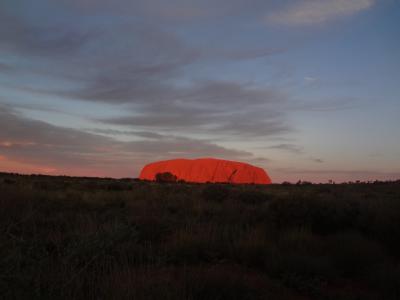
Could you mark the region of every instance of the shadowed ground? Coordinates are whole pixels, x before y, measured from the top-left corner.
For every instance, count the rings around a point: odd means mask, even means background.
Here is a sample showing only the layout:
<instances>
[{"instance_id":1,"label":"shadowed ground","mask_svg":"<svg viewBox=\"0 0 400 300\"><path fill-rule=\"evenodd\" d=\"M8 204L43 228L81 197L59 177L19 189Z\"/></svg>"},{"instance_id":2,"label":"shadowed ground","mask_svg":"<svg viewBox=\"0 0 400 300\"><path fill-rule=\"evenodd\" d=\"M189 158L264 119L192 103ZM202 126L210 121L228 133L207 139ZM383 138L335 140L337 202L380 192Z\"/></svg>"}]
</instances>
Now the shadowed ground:
<instances>
[{"instance_id":1,"label":"shadowed ground","mask_svg":"<svg viewBox=\"0 0 400 300\"><path fill-rule=\"evenodd\" d=\"M261 186L181 184L163 184L126 180L33 176L21 176L0 174L0 298L5 299L278 299L398 299L400 295L400 183L324 185L277 185Z\"/></svg>"}]
</instances>

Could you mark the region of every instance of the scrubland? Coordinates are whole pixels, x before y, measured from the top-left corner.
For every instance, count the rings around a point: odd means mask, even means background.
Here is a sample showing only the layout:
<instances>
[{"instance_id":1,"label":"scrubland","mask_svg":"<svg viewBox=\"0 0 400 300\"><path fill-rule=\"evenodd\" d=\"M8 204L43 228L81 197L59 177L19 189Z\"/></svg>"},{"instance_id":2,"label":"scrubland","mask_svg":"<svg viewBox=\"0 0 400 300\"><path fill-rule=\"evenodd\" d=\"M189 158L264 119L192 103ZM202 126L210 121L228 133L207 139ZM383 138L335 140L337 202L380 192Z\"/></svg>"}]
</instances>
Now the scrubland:
<instances>
[{"instance_id":1,"label":"scrubland","mask_svg":"<svg viewBox=\"0 0 400 300\"><path fill-rule=\"evenodd\" d=\"M0 299L7 299L261 299L400 299L400 182L388 182L330 185L269 185L271 186L173 183L169 184L145 182L128 179L114 179L28 176L0 174Z\"/></svg>"}]
</instances>

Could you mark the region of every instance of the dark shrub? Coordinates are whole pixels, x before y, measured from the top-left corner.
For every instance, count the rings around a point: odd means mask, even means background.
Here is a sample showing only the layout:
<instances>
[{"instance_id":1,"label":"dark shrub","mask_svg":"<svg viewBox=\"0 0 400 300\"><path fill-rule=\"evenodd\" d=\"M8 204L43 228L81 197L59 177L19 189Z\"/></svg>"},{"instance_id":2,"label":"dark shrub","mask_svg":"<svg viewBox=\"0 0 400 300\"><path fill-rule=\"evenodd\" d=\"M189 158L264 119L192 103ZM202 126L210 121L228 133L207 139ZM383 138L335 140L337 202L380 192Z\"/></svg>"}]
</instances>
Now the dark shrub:
<instances>
[{"instance_id":1,"label":"dark shrub","mask_svg":"<svg viewBox=\"0 0 400 300\"><path fill-rule=\"evenodd\" d=\"M286 186L275 184L269 186L218 184L163 184L125 179L2 175L0 174L0 299L164 299L218 300L227 299L270 299L283 300L340 299L391 300L400 299L400 185L396 183L330 185ZM16 181L15 185L6 183L7 178Z\"/></svg>"},{"instance_id":2,"label":"dark shrub","mask_svg":"<svg viewBox=\"0 0 400 300\"><path fill-rule=\"evenodd\" d=\"M400 201L394 197L391 200L388 196L387 200L381 195L377 200L367 200L360 208L359 226L363 232L372 238L381 241L394 256L400 257Z\"/></svg>"},{"instance_id":3,"label":"dark shrub","mask_svg":"<svg viewBox=\"0 0 400 300\"><path fill-rule=\"evenodd\" d=\"M310 227L310 222L308 212L307 200L302 197L277 199L272 202L269 208L269 219L276 224L278 228L301 227Z\"/></svg>"},{"instance_id":4,"label":"dark shrub","mask_svg":"<svg viewBox=\"0 0 400 300\"><path fill-rule=\"evenodd\" d=\"M277 244L279 264L278 271L282 274L296 274L304 278L325 277L329 276L331 270L331 265L326 253L326 247L324 247L324 240L317 235L313 234L310 230L304 229L294 229L286 232L281 232L279 240Z\"/></svg>"},{"instance_id":5,"label":"dark shrub","mask_svg":"<svg viewBox=\"0 0 400 300\"><path fill-rule=\"evenodd\" d=\"M359 210L357 202L341 200L332 200L313 198L309 198L303 195L299 195L298 197L294 198L276 200L271 203L270 212L274 221L281 227L307 227L311 228L313 232L320 234L329 234L351 229L353 228L359 214Z\"/></svg>"},{"instance_id":6,"label":"dark shrub","mask_svg":"<svg viewBox=\"0 0 400 300\"><path fill-rule=\"evenodd\" d=\"M375 268L371 270L370 274L369 283L370 285L375 287L382 291L383 291L384 297L383 299L398 299L400 295L400 264L392 261L389 261L384 263L378 264Z\"/></svg>"},{"instance_id":7,"label":"dark shrub","mask_svg":"<svg viewBox=\"0 0 400 300\"><path fill-rule=\"evenodd\" d=\"M286 286L296 290L303 294L314 296L318 296L321 292L322 289L325 284L324 280L318 277L313 277L303 276L299 274L293 273L288 273L282 275L282 280Z\"/></svg>"},{"instance_id":8,"label":"dark shrub","mask_svg":"<svg viewBox=\"0 0 400 300\"><path fill-rule=\"evenodd\" d=\"M7 178L6 178L2 181L6 184L12 185L17 183L15 182L17 181Z\"/></svg>"},{"instance_id":9,"label":"dark shrub","mask_svg":"<svg viewBox=\"0 0 400 300\"><path fill-rule=\"evenodd\" d=\"M200 270L192 275L191 274L187 280L187 287L191 296L190 299L200 300L209 299L246 300L265 299L264 290L252 282L254 279L248 275L242 270L223 266L222 267L216 266L211 268Z\"/></svg>"},{"instance_id":10,"label":"dark shrub","mask_svg":"<svg viewBox=\"0 0 400 300\"><path fill-rule=\"evenodd\" d=\"M309 186L313 184L312 183L308 181L303 181L299 180L296 184L297 185Z\"/></svg>"},{"instance_id":11,"label":"dark shrub","mask_svg":"<svg viewBox=\"0 0 400 300\"><path fill-rule=\"evenodd\" d=\"M177 177L171 173L169 172L165 172L161 173L157 173L155 177L156 181L156 182L163 183L170 183L175 182L177 181Z\"/></svg>"},{"instance_id":12,"label":"dark shrub","mask_svg":"<svg viewBox=\"0 0 400 300\"><path fill-rule=\"evenodd\" d=\"M383 261L385 253L384 252L379 244L365 238L358 233L354 232L347 232L330 236L327 241L327 245L332 262L339 276L348 276L352 277L359 276L363 274L367 274L380 263Z\"/></svg>"},{"instance_id":13,"label":"dark shrub","mask_svg":"<svg viewBox=\"0 0 400 300\"><path fill-rule=\"evenodd\" d=\"M222 202L229 197L229 189L224 186L220 185L209 185L204 188L202 192L202 196L206 201L217 202Z\"/></svg>"},{"instance_id":14,"label":"dark shrub","mask_svg":"<svg viewBox=\"0 0 400 300\"><path fill-rule=\"evenodd\" d=\"M331 201L320 199L322 200L316 200L310 201L309 206L309 211L311 222L311 226L313 231L320 234L329 234L352 229L353 228L359 214L358 204L355 202L343 200L331 200Z\"/></svg>"},{"instance_id":15,"label":"dark shrub","mask_svg":"<svg viewBox=\"0 0 400 300\"><path fill-rule=\"evenodd\" d=\"M111 182L106 185L107 190L116 191L118 191L129 190L133 188L128 184L123 182L114 181L116 182Z\"/></svg>"},{"instance_id":16,"label":"dark shrub","mask_svg":"<svg viewBox=\"0 0 400 300\"><path fill-rule=\"evenodd\" d=\"M254 190L246 190L248 191L243 191L239 193L238 192L237 198L242 202L248 204L261 204L269 200L270 200L270 195L264 193L260 191Z\"/></svg>"}]
</instances>

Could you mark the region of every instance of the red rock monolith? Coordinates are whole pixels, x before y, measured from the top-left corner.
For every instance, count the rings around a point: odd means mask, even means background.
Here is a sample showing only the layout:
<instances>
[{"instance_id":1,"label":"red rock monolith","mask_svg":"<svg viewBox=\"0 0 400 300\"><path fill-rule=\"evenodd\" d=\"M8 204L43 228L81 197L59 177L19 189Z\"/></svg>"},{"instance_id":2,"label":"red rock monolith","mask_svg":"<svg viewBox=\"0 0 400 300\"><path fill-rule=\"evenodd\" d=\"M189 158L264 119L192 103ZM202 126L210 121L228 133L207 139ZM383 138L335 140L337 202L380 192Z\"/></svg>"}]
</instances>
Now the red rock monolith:
<instances>
[{"instance_id":1,"label":"red rock monolith","mask_svg":"<svg viewBox=\"0 0 400 300\"><path fill-rule=\"evenodd\" d=\"M155 174L169 172L176 176L178 180L183 180L187 182L202 183L210 182L211 183L222 183L245 184L270 184L271 180L264 169L246 163L212 158L202 158L198 159L177 159L154 162L144 166L140 174L139 178L143 180L149 180L154 181L157 175Z\"/></svg>"}]
</instances>

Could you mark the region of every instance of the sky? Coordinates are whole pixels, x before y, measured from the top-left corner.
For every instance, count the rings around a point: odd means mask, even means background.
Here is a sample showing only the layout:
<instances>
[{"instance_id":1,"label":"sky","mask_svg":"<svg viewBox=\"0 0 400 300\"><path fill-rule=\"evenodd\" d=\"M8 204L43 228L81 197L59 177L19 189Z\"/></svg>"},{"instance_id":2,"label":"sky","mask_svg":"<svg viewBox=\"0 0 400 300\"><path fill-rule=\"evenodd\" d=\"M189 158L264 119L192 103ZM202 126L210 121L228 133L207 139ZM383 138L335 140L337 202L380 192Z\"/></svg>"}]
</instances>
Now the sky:
<instances>
[{"instance_id":1,"label":"sky","mask_svg":"<svg viewBox=\"0 0 400 300\"><path fill-rule=\"evenodd\" d=\"M396 0L149 0L1 0L0 8L0 171L57 175L118 177L137 177L145 163L164 159L210 157L246 162L264 168L274 182L305 180L314 182L368 180L392 180L400 178L400 3Z\"/></svg>"}]
</instances>

